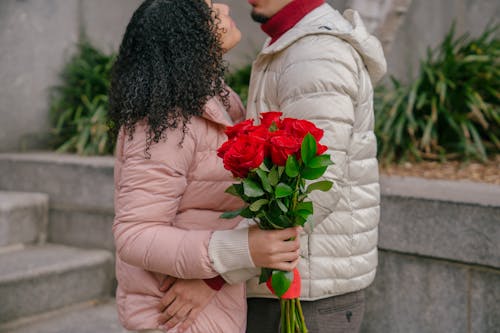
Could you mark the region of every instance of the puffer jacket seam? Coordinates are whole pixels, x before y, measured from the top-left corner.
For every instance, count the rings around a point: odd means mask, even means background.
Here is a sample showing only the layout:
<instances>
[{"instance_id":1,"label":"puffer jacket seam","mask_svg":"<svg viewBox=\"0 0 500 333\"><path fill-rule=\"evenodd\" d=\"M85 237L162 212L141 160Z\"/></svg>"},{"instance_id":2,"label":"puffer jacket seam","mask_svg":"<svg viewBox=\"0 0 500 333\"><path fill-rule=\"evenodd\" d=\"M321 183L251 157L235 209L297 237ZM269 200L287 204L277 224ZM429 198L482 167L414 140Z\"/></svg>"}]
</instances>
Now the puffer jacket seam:
<instances>
[{"instance_id":1,"label":"puffer jacket seam","mask_svg":"<svg viewBox=\"0 0 500 333\"><path fill-rule=\"evenodd\" d=\"M349 277L344 278L340 277L330 278L332 277L324 278L315 278L314 281L329 280L350 280L354 278L360 278L367 275L370 275L376 269L371 269L365 273L359 274L361 275L356 275Z\"/></svg>"},{"instance_id":2,"label":"puffer jacket seam","mask_svg":"<svg viewBox=\"0 0 500 333\"><path fill-rule=\"evenodd\" d=\"M359 253L354 253L344 256L333 256L332 254L324 255L314 255L314 258L333 258L337 260L340 259L347 259L351 260L353 256L354 257L361 257L365 256L370 253L373 252L373 249L368 250L370 251Z\"/></svg>"},{"instance_id":3,"label":"puffer jacket seam","mask_svg":"<svg viewBox=\"0 0 500 333\"><path fill-rule=\"evenodd\" d=\"M316 233L315 236L344 236L357 235L367 233L372 231L376 229L378 227L372 227L372 228L355 232L349 233L326 233L328 232L322 233Z\"/></svg>"}]
</instances>

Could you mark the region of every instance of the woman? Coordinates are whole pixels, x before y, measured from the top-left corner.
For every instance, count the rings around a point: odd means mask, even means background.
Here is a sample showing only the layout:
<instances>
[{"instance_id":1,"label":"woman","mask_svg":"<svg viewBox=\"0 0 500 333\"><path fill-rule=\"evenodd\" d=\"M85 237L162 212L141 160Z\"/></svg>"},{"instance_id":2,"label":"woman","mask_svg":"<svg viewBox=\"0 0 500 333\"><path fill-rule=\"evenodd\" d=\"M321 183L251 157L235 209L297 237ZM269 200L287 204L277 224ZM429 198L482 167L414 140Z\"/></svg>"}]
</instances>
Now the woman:
<instances>
[{"instance_id":1,"label":"woman","mask_svg":"<svg viewBox=\"0 0 500 333\"><path fill-rule=\"evenodd\" d=\"M297 230L267 231L246 227L234 229L240 221L219 219L220 213L241 207L242 203L224 192L233 180L216 155L216 150L226 139L224 128L244 118L244 110L239 99L223 82L225 68L222 55L237 44L241 34L230 17L227 6L199 0L146 0L135 12L127 28L113 72L110 95L110 119L118 135L115 168L115 218L113 229L116 246L117 303L120 321L127 329L148 332L160 329L167 332L231 333L244 332L246 321L246 301L243 283L227 284L219 275L259 266L291 270L297 265L299 242L286 240L297 235ZM164 292L172 285L176 292ZM191 300L196 295L197 303Z\"/></svg>"}]
</instances>

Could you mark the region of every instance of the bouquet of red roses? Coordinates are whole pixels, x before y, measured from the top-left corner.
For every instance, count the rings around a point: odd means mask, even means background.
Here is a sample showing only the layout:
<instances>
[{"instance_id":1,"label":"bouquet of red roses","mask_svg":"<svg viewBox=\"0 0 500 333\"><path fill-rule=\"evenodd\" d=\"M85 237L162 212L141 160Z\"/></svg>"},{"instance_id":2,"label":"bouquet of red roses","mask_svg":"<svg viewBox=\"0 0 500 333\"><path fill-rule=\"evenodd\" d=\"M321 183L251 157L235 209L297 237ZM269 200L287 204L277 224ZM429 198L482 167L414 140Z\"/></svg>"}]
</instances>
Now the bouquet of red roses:
<instances>
[{"instance_id":1,"label":"bouquet of red roses","mask_svg":"<svg viewBox=\"0 0 500 333\"><path fill-rule=\"evenodd\" d=\"M332 186L331 181L317 181L306 185L306 180L314 180L320 178L332 162L329 155L325 154L327 147L318 143L324 132L309 121L290 118L281 118L282 112L267 112L261 114L261 125L254 125L252 120L247 120L226 129L228 140L218 150L218 156L222 158L225 168L242 181L229 187L226 192L239 197L247 204L239 210L225 213L221 217L233 218L239 215L248 218L253 218L261 229L281 229L304 225L313 213L313 203L307 200L308 194L315 190L328 191ZM270 290L281 299L281 333L307 332L306 326L299 299L301 282L298 270L287 272L263 268L260 277L260 283L266 282Z\"/></svg>"}]
</instances>

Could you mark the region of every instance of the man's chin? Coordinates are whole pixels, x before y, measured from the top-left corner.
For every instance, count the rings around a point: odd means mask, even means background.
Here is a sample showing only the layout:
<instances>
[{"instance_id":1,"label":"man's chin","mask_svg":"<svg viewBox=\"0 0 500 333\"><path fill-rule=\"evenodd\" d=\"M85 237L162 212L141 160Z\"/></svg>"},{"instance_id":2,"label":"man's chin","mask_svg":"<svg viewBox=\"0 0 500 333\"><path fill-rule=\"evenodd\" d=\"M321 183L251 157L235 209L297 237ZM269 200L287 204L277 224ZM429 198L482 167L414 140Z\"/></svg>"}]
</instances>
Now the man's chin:
<instances>
[{"instance_id":1,"label":"man's chin","mask_svg":"<svg viewBox=\"0 0 500 333\"><path fill-rule=\"evenodd\" d=\"M269 19L270 18L262 14L255 12L255 10L252 10L251 15L252 18L255 22L263 24L267 22Z\"/></svg>"}]
</instances>

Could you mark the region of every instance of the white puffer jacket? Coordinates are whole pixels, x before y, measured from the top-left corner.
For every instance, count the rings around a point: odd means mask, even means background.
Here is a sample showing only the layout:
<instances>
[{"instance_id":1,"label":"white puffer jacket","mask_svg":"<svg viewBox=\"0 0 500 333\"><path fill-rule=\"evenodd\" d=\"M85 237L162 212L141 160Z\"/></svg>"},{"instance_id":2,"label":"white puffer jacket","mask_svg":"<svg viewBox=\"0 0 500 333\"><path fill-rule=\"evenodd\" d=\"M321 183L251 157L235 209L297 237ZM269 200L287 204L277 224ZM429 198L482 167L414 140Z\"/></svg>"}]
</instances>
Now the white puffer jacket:
<instances>
[{"instance_id":1,"label":"white puffer jacket","mask_svg":"<svg viewBox=\"0 0 500 333\"><path fill-rule=\"evenodd\" d=\"M274 43L269 45L269 38L253 65L248 102L248 117L258 118L259 113L271 110L281 110L285 116L310 120L326 131L322 143L328 146L334 164L324 176L334 182L334 187L327 193L315 192L310 196L314 203L314 227L306 228L306 233L301 239L302 259L299 266L303 281L301 298L309 301L363 289L374 280L377 263L377 247L380 197L379 190L378 166L376 158L376 139L374 134L373 91L372 84L377 81L385 74L386 64L381 45L378 40L367 32L357 12L349 10L342 15L326 4L315 9ZM247 296L252 297L272 297L264 284L259 285L256 277L247 282Z\"/></svg>"}]
</instances>

